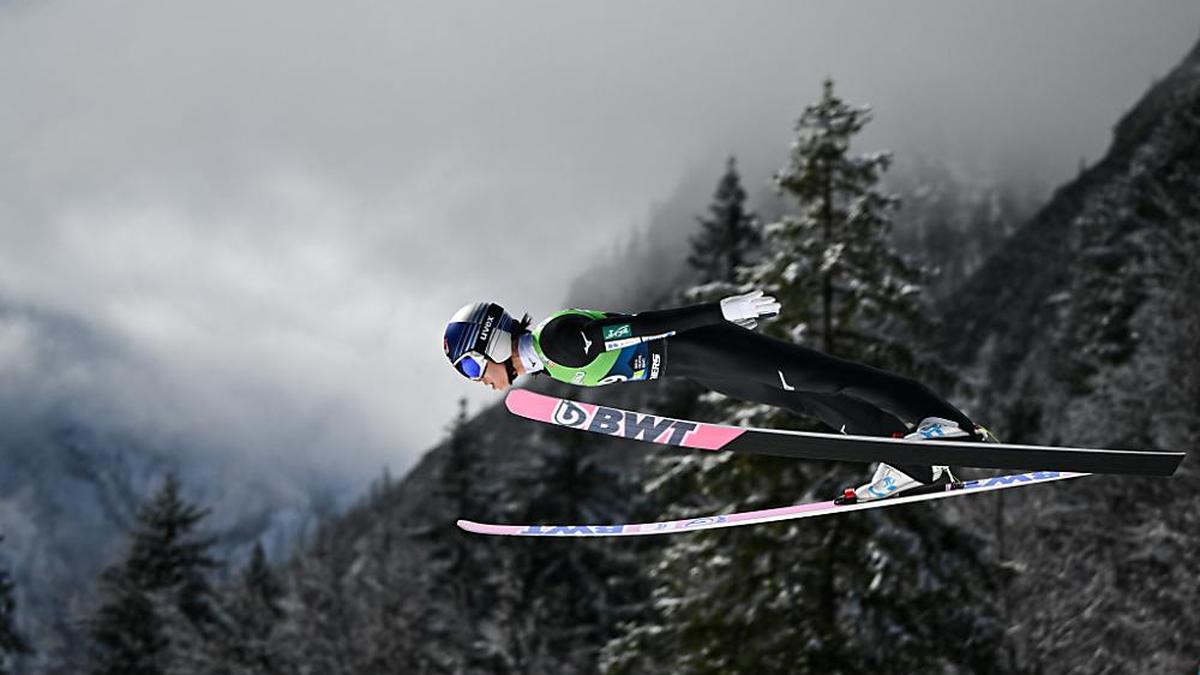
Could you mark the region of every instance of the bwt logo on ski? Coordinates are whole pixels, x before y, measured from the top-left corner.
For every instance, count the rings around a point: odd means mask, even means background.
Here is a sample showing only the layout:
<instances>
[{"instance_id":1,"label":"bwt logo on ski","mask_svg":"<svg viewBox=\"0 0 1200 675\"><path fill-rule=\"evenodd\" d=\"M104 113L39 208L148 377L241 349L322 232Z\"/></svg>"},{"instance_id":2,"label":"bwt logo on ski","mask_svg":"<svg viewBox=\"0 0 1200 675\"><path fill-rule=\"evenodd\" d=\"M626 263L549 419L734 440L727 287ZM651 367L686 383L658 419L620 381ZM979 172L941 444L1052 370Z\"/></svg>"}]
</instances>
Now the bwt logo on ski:
<instances>
[{"instance_id":1,"label":"bwt logo on ski","mask_svg":"<svg viewBox=\"0 0 1200 675\"><path fill-rule=\"evenodd\" d=\"M593 432L678 446L699 426L694 423L598 406L590 416L584 408L570 401L561 400L555 410L552 421L559 425L586 429ZM667 434L665 439L659 439Z\"/></svg>"}]
</instances>

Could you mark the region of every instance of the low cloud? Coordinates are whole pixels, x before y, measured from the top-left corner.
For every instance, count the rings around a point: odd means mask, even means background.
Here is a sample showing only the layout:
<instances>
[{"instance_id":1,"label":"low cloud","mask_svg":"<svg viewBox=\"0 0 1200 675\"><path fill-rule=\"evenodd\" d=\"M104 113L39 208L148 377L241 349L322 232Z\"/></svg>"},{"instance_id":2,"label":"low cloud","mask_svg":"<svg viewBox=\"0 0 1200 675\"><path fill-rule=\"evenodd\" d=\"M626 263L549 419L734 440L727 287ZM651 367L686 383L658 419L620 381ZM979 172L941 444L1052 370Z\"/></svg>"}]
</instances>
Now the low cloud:
<instances>
[{"instance_id":1,"label":"low cloud","mask_svg":"<svg viewBox=\"0 0 1200 675\"><path fill-rule=\"evenodd\" d=\"M0 384L24 403L62 401L160 438L192 438L265 465L282 462L362 479L386 464L400 472L442 433L460 395L480 404L496 399L450 373L438 348L444 319L467 301L489 298L538 316L558 308L576 271L610 252L691 167L712 165L714 177L728 151L750 157L746 165L769 168L782 162L792 121L826 75L838 77L848 98L876 105L869 143L989 164L1014 164L1051 178L1073 171L1079 155L1099 156L1116 115L1189 46L1200 18L1191 3L1160 3L1154 13L1120 2L928 4L699 3L402 3L53 1L0 4L0 304L10 308L0 326Z\"/></svg>"}]
</instances>

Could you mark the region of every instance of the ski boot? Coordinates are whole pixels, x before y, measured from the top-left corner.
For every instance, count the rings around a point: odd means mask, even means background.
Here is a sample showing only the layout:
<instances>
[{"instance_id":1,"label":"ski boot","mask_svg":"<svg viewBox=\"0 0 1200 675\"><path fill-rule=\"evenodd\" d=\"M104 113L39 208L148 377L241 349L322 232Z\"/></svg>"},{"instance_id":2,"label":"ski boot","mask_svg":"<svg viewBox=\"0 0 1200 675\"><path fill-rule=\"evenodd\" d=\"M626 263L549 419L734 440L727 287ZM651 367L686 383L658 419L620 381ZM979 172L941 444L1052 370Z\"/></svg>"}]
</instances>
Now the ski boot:
<instances>
[{"instance_id":1,"label":"ski boot","mask_svg":"<svg viewBox=\"0 0 1200 675\"><path fill-rule=\"evenodd\" d=\"M947 466L932 466L932 477L931 481L921 481L888 464L880 463L869 482L857 488L847 488L841 496L835 498L834 503L840 505L871 501L890 497L922 487L936 488L957 481Z\"/></svg>"},{"instance_id":2,"label":"ski boot","mask_svg":"<svg viewBox=\"0 0 1200 675\"><path fill-rule=\"evenodd\" d=\"M972 438L972 434L961 428L957 422L939 417L927 417L917 425L916 430L904 436L904 440L941 440L968 439Z\"/></svg>"},{"instance_id":3,"label":"ski boot","mask_svg":"<svg viewBox=\"0 0 1200 675\"><path fill-rule=\"evenodd\" d=\"M837 504L848 504L885 498L923 486L934 487L957 481L947 466L932 466L932 479L928 481L919 480L892 466L880 463L870 481L856 489L847 488L842 495L833 500ZM943 440L984 438L964 431L957 422L939 417L927 417L918 424L915 430L902 437L906 440Z\"/></svg>"}]
</instances>

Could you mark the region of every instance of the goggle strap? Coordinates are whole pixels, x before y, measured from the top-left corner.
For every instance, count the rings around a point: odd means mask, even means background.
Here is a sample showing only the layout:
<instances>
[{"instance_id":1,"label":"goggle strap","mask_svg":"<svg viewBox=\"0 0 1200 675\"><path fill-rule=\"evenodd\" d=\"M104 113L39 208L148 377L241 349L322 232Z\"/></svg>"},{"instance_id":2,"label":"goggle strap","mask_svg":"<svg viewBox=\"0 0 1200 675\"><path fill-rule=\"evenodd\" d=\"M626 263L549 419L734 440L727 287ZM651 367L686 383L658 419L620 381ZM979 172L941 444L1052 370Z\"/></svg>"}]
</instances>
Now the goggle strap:
<instances>
[{"instance_id":1,"label":"goggle strap","mask_svg":"<svg viewBox=\"0 0 1200 675\"><path fill-rule=\"evenodd\" d=\"M484 316L480 323L480 329L476 336L474 347L472 351L478 352L480 354L486 354L487 347L490 340L495 333L500 327L500 323L505 311L498 305L493 303L488 306ZM485 332L484 327L489 326L490 319L490 328Z\"/></svg>"}]
</instances>

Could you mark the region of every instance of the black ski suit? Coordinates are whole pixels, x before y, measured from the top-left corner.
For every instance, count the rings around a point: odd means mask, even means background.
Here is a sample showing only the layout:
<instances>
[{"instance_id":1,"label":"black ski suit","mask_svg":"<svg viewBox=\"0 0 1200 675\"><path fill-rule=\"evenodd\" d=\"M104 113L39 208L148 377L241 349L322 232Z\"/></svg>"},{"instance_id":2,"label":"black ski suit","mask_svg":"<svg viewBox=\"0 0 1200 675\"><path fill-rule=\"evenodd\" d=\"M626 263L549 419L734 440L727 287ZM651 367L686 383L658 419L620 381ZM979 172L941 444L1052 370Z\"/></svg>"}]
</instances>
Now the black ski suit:
<instances>
[{"instance_id":1,"label":"black ski suit","mask_svg":"<svg viewBox=\"0 0 1200 675\"><path fill-rule=\"evenodd\" d=\"M832 428L850 434L884 436L907 432L924 417L937 416L957 422L962 429L972 433L975 426L966 415L918 381L852 361L846 360L744 328L724 320L717 302L686 307L646 312L633 315L615 314L591 321L577 316L560 317L543 327L540 342L548 358L567 365L585 364L604 350L603 328L613 325L630 324L633 336L663 341L664 375L685 377L731 398L763 403L813 415ZM926 482L932 479L930 467L900 466L909 475Z\"/></svg>"}]
</instances>

